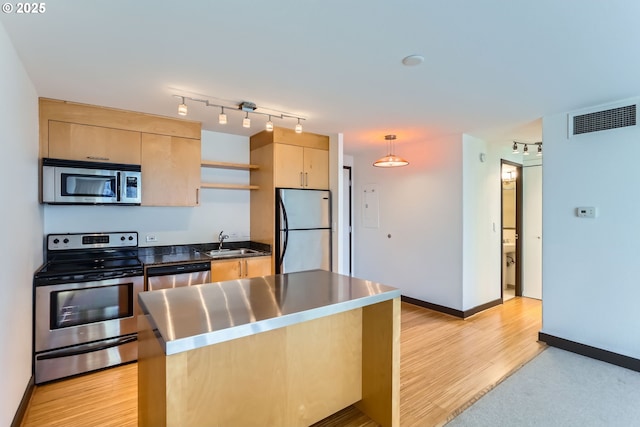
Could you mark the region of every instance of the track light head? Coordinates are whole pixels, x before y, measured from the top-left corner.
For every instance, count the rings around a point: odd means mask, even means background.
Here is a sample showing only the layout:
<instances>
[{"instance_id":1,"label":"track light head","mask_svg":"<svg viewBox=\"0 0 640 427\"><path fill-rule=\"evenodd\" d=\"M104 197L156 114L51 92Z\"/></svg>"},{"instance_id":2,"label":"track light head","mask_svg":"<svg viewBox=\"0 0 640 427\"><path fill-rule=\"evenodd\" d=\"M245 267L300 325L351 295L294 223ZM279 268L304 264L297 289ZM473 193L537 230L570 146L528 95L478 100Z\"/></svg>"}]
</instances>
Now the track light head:
<instances>
[{"instance_id":1,"label":"track light head","mask_svg":"<svg viewBox=\"0 0 640 427\"><path fill-rule=\"evenodd\" d=\"M248 112L247 112L244 119L243 118L242 126L245 128L250 128L251 124L250 118L248 116Z\"/></svg>"},{"instance_id":2,"label":"track light head","mask_svg":"<svg viewBox=\"0 0 640 427\"><path fill-rule=\"evenodd\" d=\"M523 155L529 155L528 145L526 144L525 143L523 151Z\"/></svg>"},{"instance_id":3,"label":"track light head","mask_svg":"<svg viewBox=\"0 0 640 427\"><path fill-rule=\"evenodd\" d=\"M219 124L226 124L227 122L227 116L224 112L224 107L221 107L221 112L218 117Z\"/></svg>"},{"instance_id":4,"label":"track light head","mask_svg":"<svg viewBox=\"0 0 640 427\"><path fill-rule=\"evenodd\" d=\"M178 107L178 114L182 116L186 116L188 113L188 108L185 102L185 97L180 97L182 98L182 102Z\"/></svg>"},{"instance_id":5,"label":"track light head","mask_svg":"<svg viewBox=\"0 0 640 427\"><path fill-rule=\"evenodd\" d=\"M273 122L271 121L271 117L270 115L266 124L266 130L270 132L273 131Z\"/></svg>"},{"instance_id":6,"label":"track light head","mask_svg":"<svg viewBox=\"0 0 640 427\"><path fill-rule=\"evenodd\" d=\"M302 133L302 126L300 122L300 118L298 118L298 121L295 127L295 132L298 133Z\"/></svg>"},{"instance_id":7,"label":"track light head","mask_svg":"<svg viewBox=\"0 0 640 427\"><path fill-rule=\"evenodd\" d=\"M517 154L519 153L518 149L517 142L514 141L512 151L513 154Z\"/></svg>"}]
</instances>

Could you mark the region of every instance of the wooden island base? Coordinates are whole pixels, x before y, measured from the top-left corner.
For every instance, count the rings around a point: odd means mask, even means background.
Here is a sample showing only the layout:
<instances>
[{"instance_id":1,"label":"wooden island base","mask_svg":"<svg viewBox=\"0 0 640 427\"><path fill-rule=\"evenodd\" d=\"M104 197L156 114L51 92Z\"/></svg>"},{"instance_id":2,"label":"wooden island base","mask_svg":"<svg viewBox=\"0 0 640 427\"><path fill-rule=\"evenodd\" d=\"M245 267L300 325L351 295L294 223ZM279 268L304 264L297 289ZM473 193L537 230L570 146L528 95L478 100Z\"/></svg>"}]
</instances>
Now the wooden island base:
<instances>
[{"instance_id":1,"label":"wooden island base","mask_svg":"<svg viewBox=\"0 0 640 427\"><path fill-rule=\"evenodd\" d=\"M399 297L367 306L171 355L166 355L146 316L139 316L139 425L143 427L174 426L213 426L236 427L275 426L308 426L354 403L363 412L383 426L399 426L399 367L400 307Z\"/></svg>"}]
</instances>

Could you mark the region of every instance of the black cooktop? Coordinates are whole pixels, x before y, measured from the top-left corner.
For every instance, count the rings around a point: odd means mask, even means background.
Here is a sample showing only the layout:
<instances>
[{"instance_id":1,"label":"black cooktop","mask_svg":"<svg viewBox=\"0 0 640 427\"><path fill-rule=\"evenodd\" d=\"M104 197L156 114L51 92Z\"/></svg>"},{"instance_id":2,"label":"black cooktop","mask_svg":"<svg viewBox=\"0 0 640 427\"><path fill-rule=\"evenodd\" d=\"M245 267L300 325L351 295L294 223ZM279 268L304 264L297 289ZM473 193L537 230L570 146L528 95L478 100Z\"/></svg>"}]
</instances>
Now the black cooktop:
<instances>
[{"instance_id":1,"label":"black cooktop","mask_svg":"<svg viewBox=\"0 0 640 427\"><path fill-rule=\"evenodd\" d=\"M143 266L137 255L137 250L125 249L118 249L114 250L84 251L74 251L54 254L48 258L44 266L36 272L35 277L37 284L50 283L60 283L74 281L100 280L124 276L141 275L143 271Z\"/></svg>"}]
</instances>

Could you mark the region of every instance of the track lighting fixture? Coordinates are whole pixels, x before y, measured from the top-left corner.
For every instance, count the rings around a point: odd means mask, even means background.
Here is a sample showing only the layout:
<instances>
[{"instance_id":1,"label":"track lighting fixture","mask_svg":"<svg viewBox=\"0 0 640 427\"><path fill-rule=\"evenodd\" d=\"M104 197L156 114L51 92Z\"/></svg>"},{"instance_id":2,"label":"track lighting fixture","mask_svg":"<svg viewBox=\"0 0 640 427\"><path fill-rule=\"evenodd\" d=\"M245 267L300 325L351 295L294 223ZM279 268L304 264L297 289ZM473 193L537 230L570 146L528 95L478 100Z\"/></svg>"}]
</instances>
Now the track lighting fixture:
<instances>
[{"instance_id":1,"label":"track lighting fixture","mask_svg":"<svg viewBox=\"0 0 640 427\"><path fill-rule=\"evenodd\" d=\"M396 139L396 135L385 135L385 139L388 145L388 154L385 156L377 160L373 164L373 166L378 167L390 168L391 167L399 167L408 165L410 163L408 161L400 157L393 154L393 146Z\"/></svg>"},{"instance_id":2,"label":"track lighting fixture","mask_svg":"<svg viewBox=\"0 0 640 427\"><path fill-rule=\"evenodd\" d=\"M221 112L218 117L218 120L219 124L226 124L227 122L227 116L224 112L224 107L221 107Z\"/></svg>"},{"instance_id":3,"label":"track lighting fixture","mask_svg":"<svg viewBox=\"0 0 640 427\"><path fill-rule=\"evenodd\" d=\"M536 145L537 147L537 151L536 155L538 156L542 156L542 141L538 142L528 143L514 141L513 144L513 149L512 153L515 154L519 154L518 145L522 145L523 146L523 150L522 154L525 155L530 155L529 149L528 146L531 145Z\"/></svg>"},{"instance_id":4,"label":"track lighting fixture","mask_svg":"<svg viewBox=\"0 0 640 427\"><path fill-rule=\"evenodd\" d=\"M226 100L219 100L216 102L212 102L208 99L197 97L178 95L171 95L180 99L180 103L178 107L178 114L185 117L188 113L188 109L186 104L186 100L202 103L209 107L217 107L221 109L218 118L218 123L222 125L227 124L227 114L225 114L225 108L235 111L240 111L245 113L242 123L244 128L250 128L251 124L250 113L269 117L265 127L266 131L273 131L274 125L272 118L283 119L296 119L295 132L302 133L302 126L301 121L306 120L304 117L286 112L264 107L258 107L255 103L244 101L235 104Z\"/></svg>"},{"instance_id":5,"label":"track lighting fixture","mask_svg":"<svg viewBox=\"0 0 640 427\"><path fill-rule=\"evenodd\" d=\"M182 116L186 116L188 113L188 108L185 102L185 97L181 97L182 99L182 101L180 105L179 103L178 110L178 114Z\"/></svg>"}]
</instances>

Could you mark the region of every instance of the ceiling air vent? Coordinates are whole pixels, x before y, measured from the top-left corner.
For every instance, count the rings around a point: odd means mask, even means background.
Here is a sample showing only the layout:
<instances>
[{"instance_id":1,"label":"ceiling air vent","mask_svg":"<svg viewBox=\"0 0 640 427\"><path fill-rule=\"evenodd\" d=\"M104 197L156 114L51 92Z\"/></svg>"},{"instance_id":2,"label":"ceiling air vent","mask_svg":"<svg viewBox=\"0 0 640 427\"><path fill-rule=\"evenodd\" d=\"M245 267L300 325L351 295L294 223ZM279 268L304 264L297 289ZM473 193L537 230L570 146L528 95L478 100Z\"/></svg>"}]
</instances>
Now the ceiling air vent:
<instances>
[{"instance_id":1,"label":"ceiling air vent","mask_svg":"<svg viewBox=\"0 0 640 427\"><path fill-rule=\"evenodd\" d=\"M636 103L628 105L581 114L574 114L569 116L569 136L581 135L582 134L614 129L632 126L636 126Z\"/></svg>"}]
</instances>

